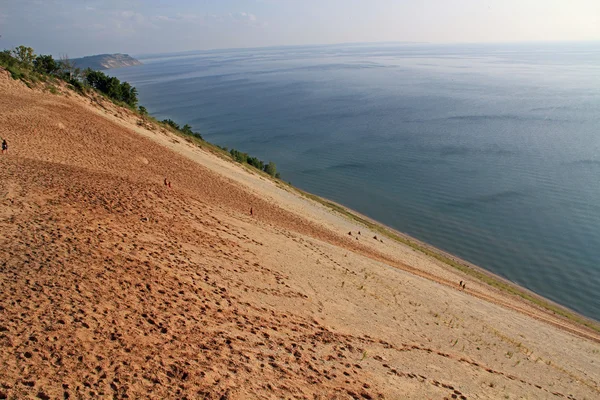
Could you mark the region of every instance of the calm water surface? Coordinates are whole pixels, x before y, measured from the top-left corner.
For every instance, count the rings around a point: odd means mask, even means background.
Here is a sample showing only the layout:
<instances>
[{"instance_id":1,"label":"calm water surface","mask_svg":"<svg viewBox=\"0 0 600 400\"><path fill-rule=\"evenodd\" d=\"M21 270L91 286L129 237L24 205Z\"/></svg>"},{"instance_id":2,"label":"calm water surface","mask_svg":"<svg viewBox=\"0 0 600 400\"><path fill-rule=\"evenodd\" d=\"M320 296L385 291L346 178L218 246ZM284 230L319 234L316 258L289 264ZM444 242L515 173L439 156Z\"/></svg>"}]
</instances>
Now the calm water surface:
<instances>
[{"instance_id":1,"label":"calm water surface","mask_svg":"<svg viewBox=\"0 0 600 400\"><path fill-rule=\"evenodd\" d=\"M408 234L450 252L595 319L600 321L600 43L441 46L392 44L323 46L214 51L142 57L143 66L113 70L108 72L137 86L141 101L153 115L192 125L210 141L274 161L283 177L299 187L341 203Z\"/></svg>"}]
</instances>

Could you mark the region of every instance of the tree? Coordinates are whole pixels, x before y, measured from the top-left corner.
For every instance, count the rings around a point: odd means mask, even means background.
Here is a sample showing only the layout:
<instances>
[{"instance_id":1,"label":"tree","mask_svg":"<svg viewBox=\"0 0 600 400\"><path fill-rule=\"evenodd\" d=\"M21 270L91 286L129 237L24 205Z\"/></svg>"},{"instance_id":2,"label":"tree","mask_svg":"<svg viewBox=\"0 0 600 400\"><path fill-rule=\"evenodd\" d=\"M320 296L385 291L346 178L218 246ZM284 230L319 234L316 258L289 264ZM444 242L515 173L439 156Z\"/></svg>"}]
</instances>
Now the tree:
<instances>
[{"instance_id":1,"label":"tree","mask_svg":"<svg viewBox=\"0 0 600 400\"><path fill-rule=\"evenodd\" d=\"M264 172L274 177L277 174L276 167L275 163L274 163L270 161L264 168Z\"/></svg>"},{"instance_id":2,"label":"tree","mask_svg":"<svg viewBox=\"0 0 600 400\"><path fill-rule=\"evenodd\" d=\"M139 113L143 116L147 116L148 114L148 113L147 109L143 106L139 106Z\"/></svg>"},{"instance_id":3,"label":"tree","mask_svg":"<svg viewBox=\"0 0 600 400\"><path fill-rule=\"evenodd\" d=\"M86 80L90 86L105 94L112 99L123 102L132 107L136 107L138 102L137 95L137 89L126 82L121 83L118 78L108 76L102 72L91 70L89 67L85 72ZM169 123L166 120L162 122ZM178 125L176 129L179 129Z\"/></svg>"},{"instance_id":4,"label":"tree","mask_svg":"<svg viewBox=\"0 0 600 400\"><path fill-rule=\"evenodd\" d=\"M189 135L193 135L192 127L188 124L185 124L181 130L182 133Z\"/></svg>"},{"instance_id":5,"label":"tree","mask_svg":"<svg viewBox=\"0 0 600 400\"><path fill-rule=\"evenodd\" d=\"M121 83L118 78L114 77L110 77L106 76L106 80L104 81L105 93L111 98L117 100L123 100L123 96L122 87Z\"/></svg>"},{"instance_id":6,"label":"tree","mask_svg":"<svg viewBox=\"0 0 600 400\"><path fill-rule=\"evenodd\" d=\"M180 126L177 123L170 119L165 119L161 122L177 130L180 130Z\"/></svg>"},{"instance_id":7,"label":"tree","mask_svg":"<svg viewBox=\"0 0 600 400\"><path fill-rule=\"evenodd\" d=\"M265 166L264 162L256 157L248 157L247 162L249 164L260 170L264 170Z\"/></svg>"},{"instance_id":8,"label":"tree","mask_svg":"<svg viewBox=\"0 0 600 400\"><path fill-rule=\"evenodd\" d=\"M192 135L201 140L204 140L201 134L197 132L192 132Z\"/></svg>"},{"instance_id":9,"label":"tree","mask_svg":"<svg viewBox=\"0 0 600 400\"><path fill-rule=\"evenodd\" d=\"M237 150L233 149L231 149L230 152L231 155L234 160L241 163L246 163L248 159L248 155L247 153L243 153Z\"/></svg>"},{"instance_id":10,"label":"tree","mask_svg":"<svg viewBox=\"0 0 600 400\"><path fill-rule=\"evenodd\" d=\"M33 62L35 58L34 50L30 47L25 46L21 45L13 49L12 53L15 58L20 62L25 65L30 67L33 66Z\"/></svg>"},{"instance_id":11,"label":"tree","mask_svg":"<svg viewBox=\"0 0 600 400\"><path fill-rule=\"evenodd\" d=\"M16 60L13 56L11 50L2 50L4 51L0 51L0 65L2 65L8 67L14 66L16 62Z\"/></svg>"},{"instance_id":12,"label":"tree","mask_svg":"<svg viewBox=\"0 0 600 400\"><path fill-rule=\"evenodd\" d=\"M98 71L95 71L89 68L87 68L84 72L86 78L85 78L89 85L92 87L100 90L100 85L104 78L104 74Z\"/></svg>"},{"instance_id":13,"label":"tree","mask_svg":"<svg viewBox=\"0 0 600 400\"><path fill-rule=\"evenodd\" d=\"M122 82L120 89L120 94L121 100L130 106L134 108L137 104L137 88L133 87L127 82Z\"/></svg>"},{"instance_id":14,"label":"tree","mask_svg":"<svg viewBox=\"0 0 600 400\"><path fill-rule=\"evenodd\" d=\"M53 74L59 70L59 66L56 62L51 55L38 55L33 62L34 67L37 72L49 74Z\"/></svg>"}]
</instances>

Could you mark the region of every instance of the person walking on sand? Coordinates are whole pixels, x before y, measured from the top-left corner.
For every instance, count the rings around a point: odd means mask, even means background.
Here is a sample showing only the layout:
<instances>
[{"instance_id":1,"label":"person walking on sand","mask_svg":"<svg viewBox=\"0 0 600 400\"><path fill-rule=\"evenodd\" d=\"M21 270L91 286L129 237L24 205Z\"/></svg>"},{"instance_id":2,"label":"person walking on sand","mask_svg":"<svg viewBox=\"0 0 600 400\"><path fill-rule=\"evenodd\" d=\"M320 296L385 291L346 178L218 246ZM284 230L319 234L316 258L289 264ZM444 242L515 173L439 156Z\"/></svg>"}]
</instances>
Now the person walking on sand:
<instances>
[{"instance_id":1,"label":"person walking on sand","mask_svg":"<svg viewBox=\"0 0 600 400\"><path fill-rule=\"evenodd\" d=\"M253 216L253 209L251 206L250 211L250 215Z\"/></svg>"},{"instance_id":2,"label":"person walking on sand","mask_svg":"<svg viewBox=\"0 0 600 400\"><path fill-rule=\"evenodd\" d=\"M2 139L2 154L4 154L8 152L8 145L6 139Z\"/></svg>"}]
</instances>

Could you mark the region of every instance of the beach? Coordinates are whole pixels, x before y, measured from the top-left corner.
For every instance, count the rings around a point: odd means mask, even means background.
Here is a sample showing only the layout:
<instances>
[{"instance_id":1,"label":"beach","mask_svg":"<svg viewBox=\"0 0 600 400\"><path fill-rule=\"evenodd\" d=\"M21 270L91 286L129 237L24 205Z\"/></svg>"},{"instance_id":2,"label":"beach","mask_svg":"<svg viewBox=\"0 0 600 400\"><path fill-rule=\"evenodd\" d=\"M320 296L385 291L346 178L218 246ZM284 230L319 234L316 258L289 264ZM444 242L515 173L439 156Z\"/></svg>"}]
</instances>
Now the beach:
<instances>
[{"instance_id":1,"label":"beach","mask_svg":"<svg viewBox=\"0 0 600 400\"><path fill-rule=\"evenodd\" d=\"M514 292L478 280L468 266L464 272L443 261L452 257L405 237L399 242L374 222L339 211L257 171L238 165L207 145L181 137L97 96L84 97L62 86L58 95L39 88L30 89L0 70L0 136L8 138L11 152L0 157L0 370L0 398L89 398L93 397L242 399L249 398L564 398L591 399L600 396L600 334L595 323L561 308L565 316L519 295L526 292L488 273L489 278L513 288ZM438 258L418 249L423 246Z\"/></svg>"}]
</instances>

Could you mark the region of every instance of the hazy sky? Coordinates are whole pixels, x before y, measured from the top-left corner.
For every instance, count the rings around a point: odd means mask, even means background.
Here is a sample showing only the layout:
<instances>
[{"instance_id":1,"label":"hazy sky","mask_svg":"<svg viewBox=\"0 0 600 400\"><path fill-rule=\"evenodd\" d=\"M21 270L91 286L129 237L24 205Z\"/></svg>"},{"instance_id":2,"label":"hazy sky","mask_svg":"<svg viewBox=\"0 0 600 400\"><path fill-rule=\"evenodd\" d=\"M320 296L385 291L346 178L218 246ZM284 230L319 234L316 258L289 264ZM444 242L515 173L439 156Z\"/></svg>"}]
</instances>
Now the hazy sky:
<instances>
[{"instance_id":1,"label":"hazy sky","mask_svg":"<svg viewBox=\"0 0 600 400\"><path fill-rule=\"evenodd\" d=\"M38 53L67 54L72 57L107 52L124 52L133 54L219 48L355 42L403 41L452 42L499 42L557 40L600 40L600 0L245 0L0 0L0 49L22 44L33 47Z\"/></svg>"}]
</instances>

